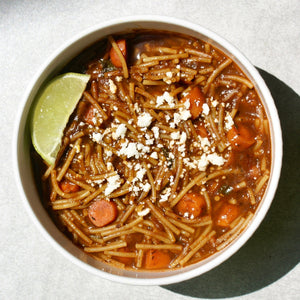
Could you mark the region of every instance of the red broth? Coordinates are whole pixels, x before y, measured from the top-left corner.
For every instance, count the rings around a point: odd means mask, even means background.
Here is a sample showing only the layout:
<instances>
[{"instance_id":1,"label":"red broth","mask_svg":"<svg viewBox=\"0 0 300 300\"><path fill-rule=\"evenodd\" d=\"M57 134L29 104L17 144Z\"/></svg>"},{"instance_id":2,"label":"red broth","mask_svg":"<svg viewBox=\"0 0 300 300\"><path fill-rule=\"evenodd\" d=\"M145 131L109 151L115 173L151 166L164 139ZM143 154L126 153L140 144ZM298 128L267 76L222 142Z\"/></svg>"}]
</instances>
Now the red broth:
<instances>
[{"instance_id":1,"label":"red broth","mask_svg":"<svg viewBox=\"0 0 300 300\"><path fill-rule=\"evenodd\" d=\"M269 125L263 105L252 83L232 60L223 53L206 42L187 36L170 33L141 31L131 34L104 39L86 51L68 65L63 71L80 71L91 75L90 81L65 131L61 149L54 168L46 176L41 173L47 168L44 163L42 168L36 153L32 155L38 182L42 182L42 195L49 211L59 227L84 251L96 259L121 268L140 270L163 270L184 267L199 261L225 248L243 232L251 220L264 194L269 178L271 159ZM115 49L120 46L121 52Z\"/></svg>"}]
</instances>

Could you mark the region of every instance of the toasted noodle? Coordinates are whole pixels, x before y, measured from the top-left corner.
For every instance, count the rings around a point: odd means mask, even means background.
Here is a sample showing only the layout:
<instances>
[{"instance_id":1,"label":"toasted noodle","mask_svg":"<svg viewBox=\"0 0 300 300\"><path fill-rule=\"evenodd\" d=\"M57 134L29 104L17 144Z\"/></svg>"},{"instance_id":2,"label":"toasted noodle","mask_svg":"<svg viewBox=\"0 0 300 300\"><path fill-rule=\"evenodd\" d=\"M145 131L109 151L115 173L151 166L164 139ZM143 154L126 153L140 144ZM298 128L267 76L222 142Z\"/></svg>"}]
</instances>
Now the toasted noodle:
<instances>
[{"instance_id":1,"label":"toasted noodle","mask_svg":"<svg viewBox=\"0 0 300 300\"><path fill-rule=\"evenodd\" d=\"M176 234L179 235L180 231L174 226L170 223L166 217L164 217L162 213L154 206L152 202L149 199L145 201L149 207L154 215L159 219L159 221L167 227Z\"/></svg>"},{"instance_id":2,"label":"toasted noodle","mask_svg":"<svg viewBox=\"0 0 300 300\"><path fill-rule=\"evenodd\" d=\"M147 57L143 58L143 62L145 63L146 62L155 61L170 60L177 59L186 58L188 57L188 53L184 53L180 54L174 54L158 56Z\"/></svg>"},{"instance_id":3,"label":"toasted noodle","mask_svg":"<svg viewBox=\"0 0 300 300\"><path fill-rule=\"evenodd\" d=\"M57 181L61 181L61 180L67 171L76 153L80 147L82 140L79 138L75 143L72 148L67 157L64 164L60 170L57 176Z\"/></svg>"},{"instance_id":4,"label":"toasted noodle","mask_svg":"<svg viewBox=\"0 0 300 300\"><path fill-rule=\"evenodd\" d=\"M198 250L204 246L211 238L211 237L215 235L216 233L214 230L207 235L208 236L202 237L201 241L199 241L191 251L179 261L179 264L182 266L186 264Z\"/></svg>"},{"instance_id":5,"label":"toasted noodle","mask_svg":"<svg viewBox=\"0 0 300 300\"><path fill-rule=\"evenodd\" d=\"M146 163L144 162L143 161L143 166L146 170L147 175L149 182L151 185L151 198L154 202L156 199L156 189L154 184L154 180L152 175Z\"/></svg>"},{"instance_id":6,"label":"toasted noodle","mask_svg":"<svg viewBox=\"0 0 300 300\"><path fill-rule=\"evenodd\" d=\"M127 246L127 244L128 243L120 241L122 242L117 242L111 243L106 246L100 246L88 247L84 247L84 251L87 252L101 252L116 249L122 248Z\"/></svg>"},{"instance_id":7,"label":"toasted noodle","mask_svg":"<svg viewBox=\"0 0 300 300\"><path fill-rule=\"evenodd\" d=\"M136 232L139 232L151 237L155 238L156 239L166 243L170 243L170 240L167 238L161 235L151 231L141 228L137 226L135 226L134 229Z\"/></svg>"},{"instance_id":8,"label":"toasted noodle","mask_svg":"<svg viewBox=\"0 0 300 300\"><path fill-rule=\"evenodd\" d=\"M215 69L207 80L207 82L203 89L204 93L206 93L207 92L210 85L222 71L224 69L233 62L232 61L230 58L228 58L223 62Z\"/></svg>"},{"instance_id":9,"label":"toasted noodle","mask_svg":"<svg viewBox=\"0 0 300 300\"><path fill-rule=\"evenodd\" d=\"M96 108L104 120L107 120L108 116L107 115L104 111L100 105L89 93L85 91L83 94L86 99Z\"/></svg>"},{"instance_id":10,"label":"toasted noodle","mask_svg":"<svg viewBox=\"0 0 300 300\"><path fill-rule=\"evenodd\" d=\"M61 214L60 216L63 220L71 229L73 231L87 244L89 245L93 243L93 241L78 228L66 215L67 214Z\"/></svg>"},{"instance_id":11,"label":"toasted noodle","mask_svg":"<svg viewBox=\"0 0 300 300\"><path fill-rule=\"evenodd\" d=\"M97 253L95 254L90 254L91 256L92 257L97 260L103 262L107 264L118 268L123 269L125 268L125 264L123 263L118 262L117 260L113 259L110 257L102 253Z\"/></svg>"},{"instance_id":12,"label":"toasted noodle","mask_svg":"<svg viewBox=\"0 0 300 300\"><path fill-rule=\"evenodd\" d=\"M236 239L239 234L247 227L251 220L253 216L252 212L251 214L250 212L246 219L240 219L243 221L242 223L238 228L237 226L233 229L235 229L231 236L228 238L221 244L216 247L217 250L219 251L225 248L230 243L235 239Z\"/></svg>"},{"instance_id":13,"label":"toasted noodle","mask_svg":"<svg viewBox=\"0 0 300 300\"><path fill-rule=\"evenodd\" d=\"M171 218L167 218L170 222L180 228L181 228L190 233L194 233L195 231L195 229L177 220Z\"/></svg>"},{"instance_id":14,"label":"toasted noodle","mask_svg":"<svg viewBox=\"0 0 300 300\"><path fill-rule=\"evenodd\" d=\"M165 259L163 269L176 269L196 263L225 248L241 235L253 218L268 185L271 163L271 148L269 122L264 107L254 86L232 59L206 42L182 35L137 31L127 35L110 36L102 41L107 44L88 59L84 68L91 77L63 133L60 149L54 166L45 165L41 172L43 199L50 212L57 220L58 226L67 232L70 239L86 253L100 262L120 269L152 271L148 264L149 254L155 253L151 259ZM222 224L228 209L232 209L234 215ZM124 39L126 43L126 55L121 54ZM109 208L101 208L96 206L102 202ZM40 162L36 160L35 170L39 168Z\"/></svg>"},{"instance_id":15,"label":"toasted noodle","mask_svg":"<svg viewBox=\"0 0 300 300\"><path fill-rule=\"evenodd\" d=\"M74 179L73 179L72 175L68 172L69 173L66 173L65 177L71 182L88 191L92 192L96 191L94 190L96 189L87 184L78 180Z\"/></svg>"},{"instance_id":16,"label":"toasted noodle","mask_svg":"<svg viewBox=\"0 0 300 300\"><path fill-rule=\"evenodd\" d=\"M253 84L248 80L245 78L241 76L233 75L224 75L223 78L225 80L235 81L245 84L248 88L252 89L253 88Z\"/></svg>"},{"instance_id":17,"label":"toasted noodle","mask_svg":"<svg viewBox=\"0 0 300 300\"><path fill-rule=\"evenodd\" d=\"M51 203L54 210L58 210L68 208L74 207L79 205L82 199L83 199L90 195L90 192L88 191L82 191L77 197L69 198L62 200L56 200Z\"/></svg>"},{"instance_id":18,"label":"toasted noodle","mask_svg":"<svg viewBox=\"0 0 300 300\"><path fill-rule=\"evenodd\" d=\"M144 249L142 250L151 249L166 249L174 251L178 251L182 250L182 246L181 245L167 244L136 244L136 249Z\"/></svg>"},{"instance_id":19,"label":"toasted noodle","mask_svg":"<svg viewBox=\"0 0 300 300\"><path fill-rule=\"evenodd\" d=\"M121 224L125 223L127 219L128 219L135 209L136 207L136 205L131 205L127 206L126 211L124 211L124 213L120 219L119 222Z\"/></svg>"},{"instance_id":20,"label":"toasted noodle","mask_svg":"<svg viewBox=\"0 0 300 300\"><path fill-rule=\"evenodd\" d=\"M107 185L108 184L105 184L103 185L98 189L94 192L88 196L83 200L83 204L86 205L99 195L106 189Z\"/></svg>"},{"instance_id":21,"label":"toasted noodle","mask_svg":"<svg viewBox=\"0 0 300 300\"><path fill-rule=\"evenodd\" d=\"M142 217L138 217L138 218L131 222L118 228L112 229L107 229L106 231L102 231L101 234L102 236L111 235L118 232L119 233L126 230L131 228L138 224L138 223L142 222L143 218Z\"/></svg>"},{"instance_id":22,"label":"toasted noodle","mask_svg":"<svg viewBox=\"0 0 300 300\"><path fill-rule=\"evenodd\" d=\"M111 234L107 235L103 237L103 241L106 242L112 239L114 239L121 236L131 234L137 231L133 230L135 229L130 229L128 230L123 230L119 232L115 232L115 231Z\"/></svg>"},{"instance_id":23,"label":"toasted noodle","mask_svg":"<svg viewBox=\"0 0 300 300\"><path fill-rule=\"evenodd\" d=\"M112 36L109 36L108 38L112 46L116 52L121 62L123 70L123 74L124 78L128 78L129 76L128 67L127 69L127 64L123 55L121 52L121 51L118 46L114 40Z\"/></svg>"},{"instance_id":24,"label":"toasted noodle","mask_svg":"<svg viewBox=\"0 0 300 300\"><path fill-rule=\"evenodd\" d=\"M209 195L206 190L203 190L202 193L205 199L208 213L211 213L211 203Z\"/></svg>"},{"instance_id":25,"label":"toasted noodle","mask_svg":"<svg viewBox=\"0 0 300 300\"><path fill-rule=\"evenodd\" d=\"M254 189L254 194L255 194L259 193L262 188L267 181L268 181L269 177L269 175L267 174L265 174L257 180L257 184L255 190Z\"/></svg>"},{"instance_id":26,"label":"toasted noodle","mask_svg":"<svg viewBox=\"0 0 300 300\"><path fill-rule=\"evenodd\" d=\"M206 175L205 171L204 173L201 173L196 177L185 187L184 187L174 200L173 199L170 205L172 207L174 207L187 192L195 185L206 176Z\"/></svg>"},{"instance_id":27,"label":"toasted noodle","mask_svg":"<svg viewBox=\"0 0 300 300\"><path fill-rule=\"evenodd\" d=\"M80 216L76 210L70 210L70 212L74 218L75 220L76 218L76 222L81 223L79 224L86 228L88 227L87 223L86 222L82 216Z\"/></svg>"},{"instance_id":28,"label":"toasted noodle","mask_svg":"<svg viewBox=\"0 0 300 300\"><path fill-rule=\"evenodd\" d=\"M113 256L125 257L130 258L135 258L137 256L136 253L132 252L128 252L112 251L104 251L105 256L106 255Z\"/></svg>"}]
</instances>

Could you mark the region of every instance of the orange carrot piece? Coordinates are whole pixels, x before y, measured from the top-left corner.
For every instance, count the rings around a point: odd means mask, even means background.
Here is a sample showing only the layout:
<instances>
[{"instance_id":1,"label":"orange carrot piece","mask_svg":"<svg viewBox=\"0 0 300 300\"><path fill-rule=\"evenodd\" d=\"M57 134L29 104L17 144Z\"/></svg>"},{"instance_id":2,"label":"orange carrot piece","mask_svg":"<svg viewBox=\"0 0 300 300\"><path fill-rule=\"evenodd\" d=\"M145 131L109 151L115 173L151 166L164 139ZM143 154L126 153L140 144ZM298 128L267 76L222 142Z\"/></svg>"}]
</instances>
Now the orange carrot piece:
<instances>
[{"instance_id":1,"label":"orange carrot piece","mask_svg":"<svg viewBox=\"0 0 300 300\"><path fill-rule=\"evenodd\" d=\"M102 199L94 202L90 205L88 209L88 213L90 220L94 225L98 227L102 227L112 222L116 219L118 213L116 204L114 202L105 200L106 199Z\"/></svg>"},{"instance_id":2,"label":"orange carrot piece","mask_svg":"<svg viewBox=\"0 0 300 300\"><path fill-rule=\"evenodd\" d=\"M122 64L119 56L114 48L112 47L110 51L110 58L113 65L118 68L123 66L122 65ZM126 60L127 52L126 41L127 40L124 39L116 41L116 43L124 57Z\"/></svg>"},{"instance_id":3,"label":"orange carrot piece","mask_svg":"<svg viewBox=\"0 0 300 300\"><path fill-rule=\"evenodd\" d=\"M67 180L63 180L60 184L60 186L61 190L65 193L74 193L79 191L80 189L81 188L77 185Z\"/></svg>"},{"instance_id":4,"label":"orange carrot piece","mask_svg":"<svg viewBox=\"0 0 300 300\"><path fill-rule=\"evenodd\" d=\"M237 218L240 213L240 209L239 206L228 203L224 203L221 207L219 211L217 216L216 223L217 225L223 227L227 227Z\"/></svg>"},{"instance_id":5,"label":"orange carrot piece","mask_svg":"<svg viewBox=\"0 0 300 300\"><path fill-rule=\"evenodd\" d=\"M90 105L87 109L83 117L83 120L87 123L91 125L95 125L94 121L95 115L95 109L93 105Z\"/></svg>"},{"instance_id":6,"label":"orange carrot piece","mask_svg":"<svg viewBox=\"0 0 300 300\"><path fill-rule=\"evenodd\" d=\"M151 249L146 252L145 259L145 268L148 269L164 269L168 267L171 261L171 259L170 255L166 252L161 250Z\"/></svg>"},{"instance_id":7,"label":"orange carrot piece","mask_svg":"<svg viewBox=\"0 0 300 300\"><path fill-rule=\"evenodd\" d=\"M183 196L183 197L177 204L175 208L176 211L179 215L196 218L201 215L206 206L206 202L204 197L202 195L192 192L190 192Z\"/></svg>"},{"instance_id":8,"label":"orange carrot piece","mask_svg":"<svg viewBox=\"0 0 300 300\"><path fill-rule=\"evenodd\" d=\"M237 127L233 126L227 133L227 137L233 148L237 150L244 150L248 148L255 143L255 140L252 133L250 129L244 125L240 125Z\"/></svg>"},{"instance_id":9,"label":"orange carrot piece","mask_svg":"<svg viewBox=\"0 0 300 300\"><path fill-rule=\"evenodd\" d=\"M198 124L200 125L196 126L196 132L203 138L208 137L208 133L207 130L203 124Z\"/></svg>"},{"instance_id":10,"label":"orange carrot piece","mask_svg":"<svg viewBox=\"0 0 300 300\"><path fill-rule=\"evenodd\" d=\"M186 102L188 99L190 103L190 112L192 116L193 119L196 119L200 115L203 110L203 108L202 107L205 102L205 97L201 90L199 86L194 86L187 95L181 99L181 102Z\"/></svg>"}]
</instances>

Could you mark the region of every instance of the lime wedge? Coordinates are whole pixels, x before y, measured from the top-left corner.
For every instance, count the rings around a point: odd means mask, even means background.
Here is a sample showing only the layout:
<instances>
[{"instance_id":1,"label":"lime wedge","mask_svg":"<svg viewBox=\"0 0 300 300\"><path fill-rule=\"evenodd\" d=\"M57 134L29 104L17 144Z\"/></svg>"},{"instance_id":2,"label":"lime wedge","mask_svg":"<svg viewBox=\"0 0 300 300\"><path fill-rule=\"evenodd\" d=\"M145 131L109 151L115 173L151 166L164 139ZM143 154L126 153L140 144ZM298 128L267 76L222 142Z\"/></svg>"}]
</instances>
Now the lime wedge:
<instances>
[{"instance_id":1,"label":"lime wedge","mask_svg":"<svg viewBox=\"0 0 300 300\"><path fill-rule=\"evenodd\" d=\"M90 78L90 75L74 73L67 73L56 77L48 83L43 88L39 93L35 100L35 105L33 108L31 123L31 134L33 146L39 154L49 165L53 165L55 163L56 157L61 145L63 133L70 116L74 110L83 93Z\"/></svg>"}]
</instances>

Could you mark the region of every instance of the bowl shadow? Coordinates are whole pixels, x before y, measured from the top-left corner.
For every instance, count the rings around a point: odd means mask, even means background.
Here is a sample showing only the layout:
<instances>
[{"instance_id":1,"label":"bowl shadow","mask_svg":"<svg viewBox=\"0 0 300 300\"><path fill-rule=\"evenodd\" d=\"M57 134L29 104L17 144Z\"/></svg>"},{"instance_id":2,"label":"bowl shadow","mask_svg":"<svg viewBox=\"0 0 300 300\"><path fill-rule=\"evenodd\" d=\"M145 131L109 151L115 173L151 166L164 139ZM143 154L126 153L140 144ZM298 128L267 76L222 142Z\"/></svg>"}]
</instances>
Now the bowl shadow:
<instances>
[{"instance_id":1,"label":"bowl shadow","mask_svg":"<svg viewBox=\"0 0 300 300\"><path fill-rule=\"evenodd\" d=\"M264 220L256 232L238 252L225 262L216 268L198 277L181 283L164 286L162 287L183 295L202 298L222 298L239 296L256 291L274 282L283 276L296 266L300 260L300 224L298 216L300 215L299 203L300 187L299 181L300 175L300 97L291 88L274 76L261 69L257 68L267 85L272 95L276 105L281 123L283 142L283 158L281 175L277 191L271 207Z\"/></svg>"}]
</instances>

